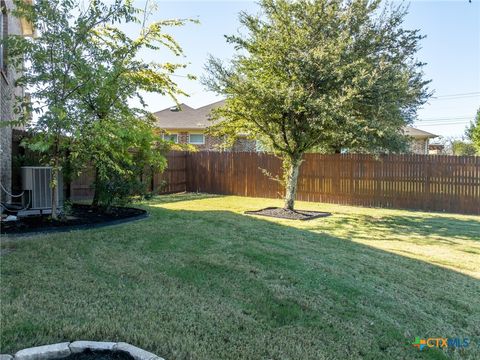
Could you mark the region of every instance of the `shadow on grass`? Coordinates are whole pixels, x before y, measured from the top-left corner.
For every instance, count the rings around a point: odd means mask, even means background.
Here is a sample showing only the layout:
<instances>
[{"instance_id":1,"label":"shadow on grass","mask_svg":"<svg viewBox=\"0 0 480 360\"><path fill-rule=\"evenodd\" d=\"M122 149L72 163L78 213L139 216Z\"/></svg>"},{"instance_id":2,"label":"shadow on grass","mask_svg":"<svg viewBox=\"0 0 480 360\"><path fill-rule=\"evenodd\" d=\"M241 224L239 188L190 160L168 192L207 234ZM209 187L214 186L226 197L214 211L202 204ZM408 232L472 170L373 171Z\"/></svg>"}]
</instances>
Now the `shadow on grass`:
<instances>
[{"instance_id":1,"label":"shadow on grass","mask_svg":"<svg viewBox=\"0 0 480 360\"><path fill-rule=\"evenodd\" d=\"M4 257L2 265L2 325L1 336L2 352L13 352L21 348L71 339L105 339L130 342L168 359L255 359L259 358L336 359L375 359L444 358L443 352L431 349L419 353L411 344L415 337L480 337L480 280L450 270L353 242L227 211L198 211L172 210L150 206L151 217L144 222L93 231L70 233L66 239L60 236L18 244L18 249ZM467 358L479 358L479 348L473 344L462 353ZM75 297L63 289L70 287L74 278ZM20 296L19 289L28 289L28 297ZM20 330L26 324L34 328L24 332ZM62 290L50 295L46 288ZM106 290L101 297L98 289Z\"/></svg>"},{"instance_id":2,"label":"shadow on grass","mask_svg":"<svg viewBox=\"0 0 480 360\"><path fill-rule=\"evenodd\" d=\"M399 233L410 234L414 233L422 236L431 235L436 235L441 237L454 238L461 238L476 241L480 241L480 218L476 220L471 219L467 220L442 216L443 217L437 217L433 216L429 217L403 216L389 216L381 219L381 221L374 223L375 226L380 225L380 227L391 229L393 231Z\"/></svg>"},{"instance_id":3,"label":"shadow on grass","mask_svg":"<svg viewBox=\"0 0 480 360\"><path fill-rule=\"evenodd\" d=\"M160 214L169 216L173 211L184 224L194 224L195 232L189 239L188 230L175 230L186 236L185 240L189 245L181 257L181 267L174 267L168 273L191 285L215 291L229 297L243 300L242 313L272 328L287 326L313 329L319 338L325 338L325 331L337 337L344 338L341 344L359 356L385 356L399 354L418 356L410 343L414 336L452 336L456 334L473 337L480 336L477 326L480 320L479 280L429 263L404 257L343 239L286 226L252 217L224 211L193 211L160 209ZM417 220L401 217L397 225L390 217L384 225L392 224L393 232L410 225L420 234L435 224L439 235L448 236L450 230L441 228L437 218L422 227L411 224ZM355 334L359 335L359 341L371 341L369 350L361 349L354 345L344 345L355 341ZM446 218L461 227L471 222ZM151 241L151 250L164 246L163 242ZM336 356L347 356L339 349L335 349ZM424 357L440 355L432 351Z\"/></svg>"},{"instance_id":4,"label":"shadow on grass","mask_svg":"<svg viewBox=\"0 0 480 360\"><path fill-rule=\"evenodd\" d=\"M183 193L177 193L161 195L157 195L146 205L152 205L152 201L156 204L163 204L180 202L198 200L216 198L220 198L224 195L209 194L205 193L198 193L190 192L186 193L182 192Z\"/></svg>"},{"instance_id":5,"label":"shadow on grass","mask_svg":"<svg viewBox=\"0 0 480 360\"><path fill-rule=\"evenodd\" d=\"M367 240L376 240L372 237L372 233L376 231L388 231L395 234L408 236L412 235L423 237L417 240L412 240L412 242L423 244L434 244L440 242L446 244L456 244L456 240L480 241L480 219L462 219L444 216L440 217L434 215L428 216L414 216L416 215L404 216L400 215L377 217L362 214L358 214L347 218L337 218L326 227L321 225L312 227L309 229L321 231L336 226L340 226L351 225L350 229L345 232L348 237ZM385 241L387 238L382 237L379 240Z\"/></svg>"}]
</instances>

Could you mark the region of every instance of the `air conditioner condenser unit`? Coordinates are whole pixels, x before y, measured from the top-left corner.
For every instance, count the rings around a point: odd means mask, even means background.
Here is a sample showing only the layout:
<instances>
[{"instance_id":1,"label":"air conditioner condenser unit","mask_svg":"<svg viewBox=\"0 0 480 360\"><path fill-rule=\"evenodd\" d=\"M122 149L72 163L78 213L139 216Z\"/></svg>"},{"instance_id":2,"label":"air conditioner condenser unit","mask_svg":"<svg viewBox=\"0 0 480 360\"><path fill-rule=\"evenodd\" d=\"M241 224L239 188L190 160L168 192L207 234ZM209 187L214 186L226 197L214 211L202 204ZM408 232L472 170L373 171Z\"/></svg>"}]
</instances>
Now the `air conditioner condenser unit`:
<instances>
[{"instance_id":1,"label":"air conditioner condenser unit","mask_svg":"<svg viewBox=\"0 0 480 360\"><path fill-rule=\"evenodd\" d=\"M27 195L24 200L24 205L33 210L51 210L52 206L52 191L51 187L52 175L52 167L27 166L25 167L21 167L22 189ZM61 172L58 177L58 183L56 188L57 196L57 207L60 208L63 206L63 180Z\"/></svg>"}]
</instances>

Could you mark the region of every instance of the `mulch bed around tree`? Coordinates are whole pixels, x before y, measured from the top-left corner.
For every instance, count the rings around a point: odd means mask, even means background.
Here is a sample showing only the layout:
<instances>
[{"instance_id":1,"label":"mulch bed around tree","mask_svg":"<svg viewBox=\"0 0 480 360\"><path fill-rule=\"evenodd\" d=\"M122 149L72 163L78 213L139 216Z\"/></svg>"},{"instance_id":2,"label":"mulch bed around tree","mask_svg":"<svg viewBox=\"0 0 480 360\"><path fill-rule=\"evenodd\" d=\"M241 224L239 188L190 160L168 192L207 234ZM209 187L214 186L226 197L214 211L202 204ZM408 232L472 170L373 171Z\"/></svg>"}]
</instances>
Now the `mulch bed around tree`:
<instances>
[{"instance_id":1,"label":"mulch bed around tree","mask_svg":"<svg viewBox=\"0 0 480 360\"><path fill-rule=\"evenodd\" d=\"M97 350L93 351L88 349L80 353L73 353L66 357L62 358L58 360L135 360L129 353L122 351L117 351Z\"/></svg>"},{"instance_id":2,"label":"mulch bed around tree","mask_svg":"<svg viewBox=\"0 0 480 360\"><path fill-rule=\"evenodd\" d=\"M52 220L49 215L23 217L16 221L2 222L0 228L1 234L21 234L39 232L46 232L65 231L110 225L121 223L147 217L148 213L144 210L135 208L125 207L118 207L112 208L110 212L106 213L98 210L89 205L74 204L70 213L64 219Z\"/></svg>"},{"instance_id":3,"label":"mulch bed around tree","mask_svg":"<svg viewBox=\"0 0 480 360\"><path fill-rule=\"evenodd\" d=\"M245 211L245 214L265 216L285 219L296 220L310 220L322 217L326 217L331 215L331 213L314 211L304 210L290 210L282 208L274 207L268 207L263 209L254 211Z\"/></svg>"}]
</instances>

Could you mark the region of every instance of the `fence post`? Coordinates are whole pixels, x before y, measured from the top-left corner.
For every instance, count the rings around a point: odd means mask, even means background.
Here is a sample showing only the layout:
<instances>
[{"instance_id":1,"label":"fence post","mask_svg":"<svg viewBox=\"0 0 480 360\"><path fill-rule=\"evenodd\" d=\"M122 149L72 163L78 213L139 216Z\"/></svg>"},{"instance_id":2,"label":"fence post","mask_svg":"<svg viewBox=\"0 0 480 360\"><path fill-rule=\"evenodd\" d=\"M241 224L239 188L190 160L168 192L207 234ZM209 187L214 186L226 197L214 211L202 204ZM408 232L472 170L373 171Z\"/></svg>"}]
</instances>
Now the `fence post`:
<instances>
[{"instance_id":1,"label":"fence post","mask_svg":"<svg viewBox=\"0 0 480 360\"><path fill-rule=\"evenodd\" d=\"M426 160L426 154L423 158L423 166L425 170L425 193L424 195L427 200L427 204L425 205L424 203L424 209L426 210L430 208L432 203L431 199L430 190L430 182L431 170L430 163L427 158Z\"/></svg>"},{"instance_id":2,"label":"fence post","mask_svg":"<svg viewBox=\"0 0 480 360\"><path fill-rule=\"evenodd\" d=\"M189 180L190 182L189 171L189 152L185 151L184 154L184 191L186 192L190 191L190 185Z\"/></svg>"}]
</instances>

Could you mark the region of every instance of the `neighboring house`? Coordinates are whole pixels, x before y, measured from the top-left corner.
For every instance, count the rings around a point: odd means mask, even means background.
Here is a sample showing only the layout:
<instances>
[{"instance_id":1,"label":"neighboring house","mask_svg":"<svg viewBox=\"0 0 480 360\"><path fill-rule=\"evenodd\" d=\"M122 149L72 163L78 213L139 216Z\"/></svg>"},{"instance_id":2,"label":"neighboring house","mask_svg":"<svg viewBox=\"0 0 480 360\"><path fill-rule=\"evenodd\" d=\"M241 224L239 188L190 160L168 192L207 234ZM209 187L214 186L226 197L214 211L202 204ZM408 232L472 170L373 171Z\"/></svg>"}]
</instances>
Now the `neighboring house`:
<instances>
[{"instance_id":1,"label":"neighboring house","mask_svg":"<svg viewBox=\"0 0 480 360\"><path fill-rule=\"evenodd\" d=\"M438 144L428 144L429 154L436 155L445 154L445 146L444 144L440 144L436 143Z\"/></svg>"},{"instance_id":2,"label":"neighboring house","mask_svg":"<svg viewBox=\"0 0 480 360\"><path fill-rule=\"evenodd\" d=\"M15 87L15 82L19 75L8 62L8 50L5 44L0 44L0 121L5 122L15 120L15 116L13 111L14 101L14 96L24 96L24 92L23 88ZM31 36L33 33L32 25L27 22L11 16L10 11L14 7L13 0L0 0L0 38L5 41L8 35L20 35ZM12 168L12 126L4 126L0 123L0 181L2 185L7 191L11 192ZM1 195L0 198L5 200L5 191L0 191Z\"/></svg>"},{"instance_id":3,"label":"neighboring house","mask_svg":"<svg viewBox=\"0 0 480 360\"><path fill-rule=\"evenodd\" d=\"M415 128L408 126L404 128L404 134L411 138L410 152L416 154L429 154L429 143L430 139L438 137L437 135Z\"/></svg>"},{"instance_id":4,"label":"neighboring house","mask_svg":"<svg viewBox=\"0 0 480 360\"><path fill-rule=\"evenodd\" d=\"M221 143L221 139L206 134L206 129L214 123L209 119L211 110L224 104L223 100L195 109L184 104L159 111L153 114L157 117L157 127L164 131L162 135L164 139L173 141L180 144L190 144L196 147L200 150L209 151L218 151ZM410 152L418 154L428 154L428 147L429 139L437 137L436 135L411 127L405 127L404 134L412 138ZM239 136L231 151L257 151L260 147L255 140L248 139L243 136Z\"/></svg>"},{"instance_id":5,"label":"neighboring house","mask_svg":"<svg viewBox=\"0 0 480 360\"><path fill-rule=\"evenodd\" d=\"M222 142L218 137L214 137L206 134L206 129L214 123L209 119L211 110L224 104L223 100L195 109L184 104L159 111L153 114L157 117L157 127L164 131L163 138L181 144L190 144L204 151L218 151ZM231 151L256 151L256 141L247 139L243 136L239 136Z\"/></svg>"}]
</instances>

